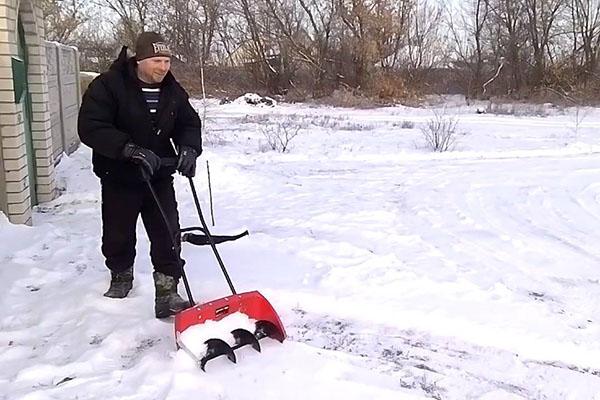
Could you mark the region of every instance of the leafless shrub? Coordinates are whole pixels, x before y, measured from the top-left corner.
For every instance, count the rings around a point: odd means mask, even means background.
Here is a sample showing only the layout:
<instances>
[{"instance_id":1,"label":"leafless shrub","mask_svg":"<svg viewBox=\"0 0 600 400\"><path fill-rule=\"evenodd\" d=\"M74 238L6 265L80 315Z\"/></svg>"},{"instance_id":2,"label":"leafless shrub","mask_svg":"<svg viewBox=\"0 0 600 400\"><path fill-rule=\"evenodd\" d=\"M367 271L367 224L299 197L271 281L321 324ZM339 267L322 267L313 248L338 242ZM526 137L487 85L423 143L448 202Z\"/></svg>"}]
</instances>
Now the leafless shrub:
<instances>
[{"instance_id":1,"label":"leafless shrub","mask_svg":"<svg viewBox=\"0 0 600 400\"><path fill-rule=\"evenodd\" d=\"M225 138L224 133L225 129L218 129L213 122L213 121L207 118L203 126L202 135L203 143L206 144L215 146L228 144Z\"/></svg>"},{"instance_id":2,"label":"leafless shrub","mask_svg":"<svg viewBox=\"0 0 600 400\"><path fill-rule=\"evenodd\" d=\"M332 117L329 115L321 115L323 116L318 116L314 118L313 117L312 124L315 126L323 127L327 127L331 125L332 121Z\"/></svg>"},{"instance_id":3,"label":"leafless shrub","mask_svg":"<svg viewBox=\"0 0 600 400\"><path fill-rule=\"evenodd\" d=\"M404 121L392 123L394 127L398 127L398 126L402 129L412 129L416 126L415 125L414 121L406 120L402 120Z\"/></svg>"},{"instance_id":4,"label":"leafless shrub","mask_svg":"<svg viewBox=\"0 0 600 400\"><path fill-rule=\"evenodd\" d=\"M207 110L208 108L208 104L205 100L201 100L192 103L192 105L200 117L202 130L202 139L204 144L213 145L223 145L228 143L223 134L224 130L219 128L217 122Z\"/></svg>"},{"instance_id":5,"label":"leafless shrub","mask_svg":"<svg viewBox=\"0 0 600 400\"><path fill-rule=\"evenodd\" d=\"M585 118L589 115L589 112L590 111L579 105L574 108L574 112L571 118L573 126L572 126L571 130L574 136L574 138L576 141L579 137L581 126Z\"/></svg>"},{"instance_id":6,"label":"leafless shrub","mask_svg":"<svg viewBox=\"0 0 600 400\"><path fill-rule=\"evenodd\" d=\"M292 117L289 117L281 121L278 121L274 124L267 124L261 128L261 131L266 140L266 144L261 143L260 148L261 151L273 150L282 153L289 152L291 141L300 133L301 125L297 123L296 119Z\"/></svg>"},{"instance_id":7,"label":"leafless shrub","mask_svg":"<svg viewBox=\"0 0 600 400\"><path fill-rule=\"evenodd\" d=\"M458 120L456 117L448 116L435 112L433 118L427 121L426 125L422 126L420 129L425 140L427 147L433 151L438 152L444 152L450 150L452 150L456 142Z\"/></svg>"},{"instance_id":8,"label":"leafless shrub","mask_svg":"<svg viewBox=\"0 0 600 400\"><path fill-rule=\"evenodd\" d=\"M244 124L263 124L268 122L269 120L269 115L265 114L251 115L247 114L242 120L241 122Z\"/></svg>"},{"instance_id":9,"label":"leafless shrub","mask_svg":"<svg viewBox=\"0 0 600 400\"><path fill-rule=\"evenodd\" d=\"M346 124L346 122L349 118L346 116L337 116L323 115L315 117L312 121L312 125L324 128L325 129L335 130L339 130L342 125Z\"/></svg>"},{"instance_id":10,"label":"leafless shrub","mask_svg":"<svg viewBox=\"0 0 600 400\"><path fill-rule=\"evenodd\" d=\"M373 124L357 122L352 122L348 121L350 122L343 123L339 125L338 130L347 131L368 131L373 130L376 128Z\"/></svg>"}]
</instances>

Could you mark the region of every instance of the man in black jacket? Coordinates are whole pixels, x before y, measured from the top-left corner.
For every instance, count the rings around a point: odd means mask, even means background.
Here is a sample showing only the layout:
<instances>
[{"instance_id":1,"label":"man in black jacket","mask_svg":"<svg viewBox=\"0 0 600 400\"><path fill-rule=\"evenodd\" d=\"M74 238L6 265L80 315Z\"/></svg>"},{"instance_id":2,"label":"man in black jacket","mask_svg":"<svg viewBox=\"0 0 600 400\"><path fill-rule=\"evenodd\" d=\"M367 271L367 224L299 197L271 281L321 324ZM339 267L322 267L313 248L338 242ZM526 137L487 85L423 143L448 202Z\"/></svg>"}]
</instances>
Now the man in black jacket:
<instances>
[{"instance_id":1,"label":"man in black jacket","mask_svg":"<svg viewBox=\"0 0 600 400\"><path fill-rule=\"evenodd\" d=\"M186 177L194 177L197 156L202 153L200 118L189 102L188 95L170 72L171 52L161 36L153 32L144 32L137 39L135 57L128 58L126 46L108 71L95 78L85 92L79 114L78 131L81 141L93 149L93 170L100 179L102 190L102 251L111 274L110 287L104 295L113 298L125 298L132 288L136 238L136 223L140 214L151 244L150 255L154 268L155 296L155 313L157 318L169 317L187 307L188 303L176 293L183 263L172 244L160 212L142 176L142 169L150 180L167 215L170 226L179 242L179 220L172 175L177 170ZM177 158L177 165L161 165L161 159Z\"/></svg>"}]
</instances>

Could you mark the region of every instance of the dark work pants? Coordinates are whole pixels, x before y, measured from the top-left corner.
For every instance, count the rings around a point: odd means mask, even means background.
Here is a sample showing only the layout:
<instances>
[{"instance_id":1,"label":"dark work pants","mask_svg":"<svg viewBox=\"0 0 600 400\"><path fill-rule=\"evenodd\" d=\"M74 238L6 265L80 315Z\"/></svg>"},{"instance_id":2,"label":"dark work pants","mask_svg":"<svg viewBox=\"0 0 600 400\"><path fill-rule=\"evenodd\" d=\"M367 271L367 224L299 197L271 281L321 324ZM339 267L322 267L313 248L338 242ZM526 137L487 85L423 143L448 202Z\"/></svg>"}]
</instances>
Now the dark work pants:
<instances>
[{"instance_id":1,"label":"dark work pants","mask_svg":"<svg viewBox=\"0 0 600 400\"><path fill-rule=\"evenodd\" d=\"M112 272L121 272L133 266L136 253L136 227L138 216L141 215L144 226L150 240L150 252L151 260L155 270L178 279L182 274L167 230L164 221L151 193L146 185L127 185L103 180L101 184L102 188L102 220L103 224L102 245L102 252L106 259L105 264ZM168 218L170 226L175 235L175 239L180 243L179 220L172 178L152 182L153 187Z\"/></svg>"}]
</instances>

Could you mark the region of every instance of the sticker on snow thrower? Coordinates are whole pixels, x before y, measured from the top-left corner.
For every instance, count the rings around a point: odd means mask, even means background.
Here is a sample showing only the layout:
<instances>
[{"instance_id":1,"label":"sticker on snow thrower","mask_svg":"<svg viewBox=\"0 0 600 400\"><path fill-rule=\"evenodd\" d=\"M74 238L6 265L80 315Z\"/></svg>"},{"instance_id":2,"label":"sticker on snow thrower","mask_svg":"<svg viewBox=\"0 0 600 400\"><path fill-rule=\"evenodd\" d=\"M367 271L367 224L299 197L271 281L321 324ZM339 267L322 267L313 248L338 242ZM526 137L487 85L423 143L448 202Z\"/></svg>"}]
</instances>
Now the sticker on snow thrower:
<instances>
[{"instance_id":1,"label":"sticker on snow thrower","mask_svg":"<svg viewBox=\"0 0 600 400\"><path fill-rule=\"evenodd\" d=\"M229 305L227 305L222 307L221 307L215 310L215 316L217 316L217 317L228 313L229 311Z\"/></svg>"}]
</instances>

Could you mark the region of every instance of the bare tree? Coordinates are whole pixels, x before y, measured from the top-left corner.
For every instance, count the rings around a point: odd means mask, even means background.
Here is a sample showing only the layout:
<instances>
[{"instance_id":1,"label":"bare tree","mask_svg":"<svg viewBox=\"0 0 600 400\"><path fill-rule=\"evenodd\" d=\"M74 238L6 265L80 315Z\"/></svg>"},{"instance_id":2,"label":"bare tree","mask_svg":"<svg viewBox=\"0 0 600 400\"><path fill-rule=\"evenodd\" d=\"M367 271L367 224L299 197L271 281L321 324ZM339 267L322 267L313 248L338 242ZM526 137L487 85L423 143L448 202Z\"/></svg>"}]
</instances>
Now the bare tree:
<instances>
[{"instance_id":1,"label":"bare tree","mask_svg":"<svg viewBox=\"0 0 600 400\"><path fill-rule=\"evenodd\" d=\"M459 10L458 22L455 17L456 9L452 7L448 11L449 30L451 33L455 55L458 61L457 70L463 74L463 79L466 83L465 88L467 98L478 97L482 92L482 86L484 78L484 72L487 49L485 47L485 43L489 38L488 34L491 14L489 0L476 0Z\"/></svg>"},{"instance_id":2,"label":"bare tree","mask_svg":"<svg viewBox=\"0 0 600 400\"><path fill-rule=\"evenodd\" d=\"M116 57L122 43L109 35L97 30L87 29L82 35L77 38L76 44L79 50L80 56L80 67L82 71L88 71L101 72L107 70Z\"/></svg>"},{"instance_id":3,"label":"bare tree","mask_svg":"<svg viewBox=\"0 0 600 400\"><path fill-rule=\"evenodd\" d=\"M489 27L490 42L492 46L493 64L500 65L502 59L508 74L509 79L506 83L506 93L515 92L520 92L524 83L524 73L526 69L524 66L523 51L527 38L526 24L523 17L525 12L523 0L489 0L490 4L491 19Z\"/></svg>"},{"instance_id":4,"label":"bare tree","mask_svg":"<svg viewBox=\"0 0 600 400\"><path fill-rule=\"evenodd\" d=\"M571 0L569 6L571 21L573 28L573 52L572 56L575 69L579 66L577 60L580 53L582 54L581 69L581 73L584 84L588 81L591 76L595 73L598 65L598 57L600 46L600 1L596 0Z\"/></svg>"},{"instance_id":5,"label":"bare tree","mask_svg":"<svg viewBox=\"0 0 600 400\"><path fill-rule=\"evenodd\" d=\"M288 65L298 61L308 68L313 78L312 89L313 95L317 95L323 88L324 81L328 74L328 60L331 56L329 53L332 28L335 12L335 0L328 0L321 2L317 0L299 0L297 4L286 0L263 0L267 11L277 26L275 34L280 44L280 48L289 48L290 54L290 59L284 60L284 65Z\"/></svg>"},{"instance_id":6,"label":"bare tree","mask_svg":"<svg viewBox=\"0 0 600 400\"><path fill-rule=\"evenodd\" d=\"M221 8L220 0L201 0L200 4L202 12L198 15L198 19L201 29L201 60L202 66L210 57L211 49L220 16Z\"/></svg>"},{"instance_id":7,"label":"bare tree","mask_svg":"<svg viewBox=\"0 0 600 400\"><path fill-rule=\"evenodd\" d=\"M349 83L358 88L364 88L369 85L373 70L376 65L382 65L391 57L395 56L400 47L399 40L406 37L407 17L412 0L337 0L338 12L342 22L342 28L339 33L340 37L344 38L345 46L350 52L353 76Z\"/></svg>"},{"instance_id":8,"label":"bare tree","mask_svg":"<svg viewBox=\"0 0 600 400\"><path fill-rule=\"evenodd\" d=\"M338 0L338 11L346 31L344 32L351 41L348 47L351 52L351 61L353 65L353 79L350 83L357 87L361 87L366 83L370 65L373 65L372 60L376 58L373 43L368 33L368 27L370 16L373 6L368 2L364 0L354 0L350 1L342 0Z\"/></svg>"},{"instance_id":9,"label":"bare tree","mask_svg":"<svg viewBox=\"0 0 600 400\"><path fill-rule=\"evenodd\" d=\"M237 4L225 1L220 4L220 11L216 22L214 44L211 48L215 63L221 65L228 65L232 66L238 64L239 58L238 54L246 40L246 19Z\"/></svg>"},{"instance_id":10,"label":"bare tree","mask_svg":"<svg viewBox=\"0 0 600 400\"><path fill-rule=\"evenodd\" d=\"M76 34L79 29L86 21L89 17L85 13L83 2L80 0L63 1L59 0L42 0L41 5L44 15L45 31L47 40L56 41L62 43L69 44L73 43L76 38Z\"/></svg>"},{"instance_id":11,"label":"bare tree","mask_svg":"<svg viewBox=\"0 0 600 400\"><path fill-rule=\"evenodd\" d=\"M460 84L468 97L495 95L523 95L536 88L551 88L559 92L573 92L595 81L600 55L600 0L492 0L446 1L454 6L447 14L448 25L443 26L441 0L91 0L115 16L99 15L95 21L89 9L81 7L89 0L42 0L46 10L49 38L80 45L88 55L97 44L99 57L104 58L114 43L132 44L143 30L159 30L167 37L179 59L195 68L181 68L190 83L196 84L200 76L196 67L207 65L208 85L216 85L218 80L228 88L261 90L272 93L285 93L289 87L298 87L300 95L310 93L315 97L331 94L336 88L347 87L349 95L362 94L387 99L433 89L439 82L432 82L432 71L442 83ZM98 26L113 23L113 28L104 35L99 34ZM112 34L109 46L103 46L101 37ZM87 26L82 24L88 17L96 22ZM438 75L437 66L445 69Z\"/></svg>"},{"instance_id":12,"label":"bare tree","mask_svg":"<svg viewBox=\"0 0 600 400\"><path fill-rule=\"evenodd\" d=\"M193 65L203 65L210 57L210 51L220 15L220 0L169 0L162 4L161 14L162 18L162 26L171 27L177 27L177 29L166 29L165 33L174 51L181 60Z\"/></svg>"},{"instance_id":13,"label":"bare tree","mask_svg":"<svg viewBox=\"0 0 600 400\"><path fill-rule=\"evenodd\" d=\"M261 81L264 86L272 90L275 89L276 84L273 82L276 80L278 72L271 63L269 56L273 49L272 49L268 35L265 34L267 29L266 24L270 21L263 21L262 27L259 23L258 17L262 10L259 10L257 2L252 3L248 0L237 0L240 10L246 21L248 32L250 36L248 41L252 59L247 61L254 65L253 72L257 80Z\"/></svg>"},{"instance_id":14,"label":"bare tree","mask_svg":"<svg viewBox=\"0 0 600 400\"><path fill-rule=\"evenodd\" d=\"M170 29L166 30L166 38L175 54L182 60L186 62L192 62L198 55L199 49L198 40L200 28L195 22L195 15L198 11L199 6L197 2L182 0L167 0L164 4L164 8L160 14L163 26L176 26L178 29Z\"/></svg>"},{"instance_id":15,"label":"bare tree","mask_svg":"<svg viewBox=\"0 0 600 400\"><path fill-rule=\"evenodd\" d=\"M532 84L535 86L542 86L545 82L548 47L551 41L556 20L565 4L565 0L523 0L527 18L528 37L528 41L533 51L533 63Z\"/></svg>"},{"instance_id":16,"label":"bare tree","mask_svg":"<svg viewBox=\"0 0 600 400\"><path fill-rule=\"evenodd\" d=\"M414 71L425 72L438 64L439 60L444 57L444 48L440 45L440 39L439 28L441 24L443 15L443 9L440 3L433 3L428 0L421 0L414 4L409 15L409 22L407 31L407 55L408 67L410 71Z\"/></svg>"},{"instance_id":17,"label":"bare tree","mask_svg":"<svg viewBox=\"0 0 600 400\"><path fill-rule=\"evenodd\" d=\"M379 62L384 69L391 69L406 68L406 56L407 44L412 40L412 49L416 49L421 48L425 41L429 36L430 28L424 28L425 24L429 26L429 21L426 22L423 18L424 13L418 11L427 8L428 0L403 0L395 2L383 2L376 8L377 16L375 22L374 39L377 44L378 52L380 58ZM418 13L420 15L412 18L411 17L414 13ZM413 32L410 32L412 27Z\"/></svg>"},{"instance_id":18,"label":"bare tree","mask_svg":"<svg viewBox=\"0 0 600 400\"><path fill-rule=\"evenodd\" d=\"M315 0L298 0L301 6L308 18L309 23L306 28L306 35L314 50L314 60L310 62L313 66L314 80L313 93L320 88L328 73L332 73L327 65L331 65L330 61L331 39L336 9L335 4L335 0L329 0L322 2Z\"/></svg>"},{"instance_id":19,"label":"bare tree","mask_svg":"<svg viewBox=\"0 0 600 400\"><path fill-rule=\"evenodd\" d=\"M149 13L155 9L155 0L98 0L101 5L111 10L117 15L119 19L115 26L115 36L127 44L133 44L140 33L146 30L150 27Z\"/></svg>"}]
</instances>

